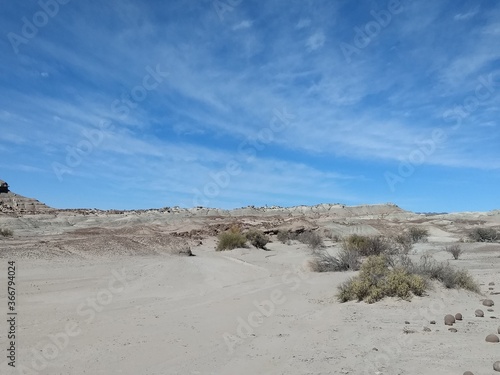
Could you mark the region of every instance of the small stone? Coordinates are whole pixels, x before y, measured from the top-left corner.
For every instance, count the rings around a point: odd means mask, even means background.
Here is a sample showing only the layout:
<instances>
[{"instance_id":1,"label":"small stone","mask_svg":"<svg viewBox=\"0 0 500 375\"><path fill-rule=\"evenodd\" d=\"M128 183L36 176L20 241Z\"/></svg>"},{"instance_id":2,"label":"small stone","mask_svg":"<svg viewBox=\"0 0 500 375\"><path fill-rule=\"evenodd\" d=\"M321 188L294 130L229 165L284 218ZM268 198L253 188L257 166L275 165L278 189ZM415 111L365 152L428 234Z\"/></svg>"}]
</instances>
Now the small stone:
<instances>
[{"instance_id":1,"label":"small stone","mask_svg":"<svg viewBox=\"0 0 500 375\"><path fill-rule=\"evenodd\" d=\"M489 312L493 312L494 310L495 309L490 309L492 308L486 310Z\"/></svg>"},{"instance_id":2,"label":"small stone","mask_svg":"<svg viewBox=\"0 0 500 375\"><path fill-rule=\"evenodd\" d=\"M474 375L471 371L467 371L462 374L464 375Z\"/></svg>"},{"instance_id":3,"label":"small stone","mask_svg":"<svg viewBox=\"0 0 500 375\"><path fill-rule=\"evenodd\" d=\"M498 334L500 334L500 325L497 329Z\"/></svg>"},{"instance_id":4,"label":"small stone","mask_svg":"<svg viewBox=\"0 0 500 375\"><path fill-rule=\"evenodd\" d=\"M375 347L371 349L374 351L378 351L378 348Z\"/></svg>"},{"instance_id":5,"label":"small stone","mask_svg":"<svg viewBox=\"0 0 500 375\"><path fill-rule=\"evenodd\" d=\"M483 301L483 305L489 307L494 306L494 302L490 299L486 299L484 300Z\"/></svg>"},{"instance_id":6,"label":"small stone","mask_svg":"<svg viewBox=\"0 0 500 375\"><path fill-rule=\"evenodd\" d=\"M430 321L430 324L436 324L436 322L437 321L434 320Z\"/></svg>"},{"instance_id":7,"label":"small stone","mask_svg":"<svg viewBox=\"0 0 500 375\"><path fill-rule=\"evenodd\" d=\"M493 369L496 371L500 372L500 361L496 361L493 365Z\"/></svg>"},{"instance_id":8,"label":"small stone","mask_svg":"<svg viewBox=\"0 0 500 375\"><path fill-rule=\"evenodd\" d=\"M459 331L458 330L454 328L449 328L448 330L451 332L455 333Z\"/></svg>"},{"instance_id":9,"label":"small stone","mask_svg":"<svg viewBox=\"0 0 500 375\"><path fill-rule=\"evenodd\" d=\"M489 287L489 288L487 289L491 291L495 289L493 287Z\"/></svg>"},{"instance_id":10,"label":"small stone","mask_svg":"<svg viewBox=\"0 0 500 375\"><path fill-rule=\"evenodd\" d=\"M457 313L455 316L456 321L457 320L461 320L460 321L464 318L463 317L461 313Z\"/></svg>"},{"instance_id":11,"label":"small stone","mask_svg":"<svg viewBox=\"0 0 500 375\"><path fill-rule=\"evenodd\" d=\"M491 334L486 337L485 341L491 343L499 343L500 341L499 337L498 336L494 334Z\"/></svg>"},{"instance_id":12,"label":"small stone","mask_svg":"<svg viewBox=\"0 0 500 375\"><path fill-rule=\"evenodd\" d=\"M450 326L454 324L455 322L455 317L453 315L449 314L445 316L444 320L444 324L446 325L450 325Z\"/></svg>"},{"instance_id":13,"label":"small stone","mask_svg":"<svg viewBox=\"0 0 500 375\"><path fill-rule=\"evenodd\" d=\"M487 285L492 286L496 285L495 284L494 282L491 282Z\"/></svg>"},{"instance_id":14,"label":"small stone","mask_svg":"<svg viewBox=\"0 0 500 375\"><path fill-rule=\"evenodd\" d=\"M409 321L405 321L405 325L406 323L407 325L411 323Z\"/></svg>"},{"instance_id":15,"label":"small stone","mask_svg":"<svg viewBox=\"0 0 500 375\"><path fill-rule=\"evenodd\" d=\"M482 310L478 309L475 312L475 316L478 317L484 317L484 312Z\"/></svg>"},{"instance_id":16,"label":"small stone","mask_svg":"<svg viewBox=\"0 0 500 375\"><path fill-rule=\"evenodd\" d=\"M431 329L427 327L424 327L423 330L425 332L431 332Z\"/></svg>"}]
</instances>

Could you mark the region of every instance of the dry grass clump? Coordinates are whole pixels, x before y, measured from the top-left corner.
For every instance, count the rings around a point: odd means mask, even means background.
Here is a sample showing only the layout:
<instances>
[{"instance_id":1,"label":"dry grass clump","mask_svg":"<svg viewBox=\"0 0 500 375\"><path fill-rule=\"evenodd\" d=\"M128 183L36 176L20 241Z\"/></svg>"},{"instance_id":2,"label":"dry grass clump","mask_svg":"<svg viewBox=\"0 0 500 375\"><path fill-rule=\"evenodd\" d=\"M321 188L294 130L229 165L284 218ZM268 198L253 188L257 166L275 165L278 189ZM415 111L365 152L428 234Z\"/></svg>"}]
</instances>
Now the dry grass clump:
<instances>
[{"instance_id":1,"label":"dry grass clump","mask_svg":"<svg viewBox=\"0 0 500 375\"><path fill-rule=\"evenodd\" d=\"M480 228L475 228L468 233L468 237L471 241L476 242L493 242L497 240L499 236L497 231L493 228L479 227Z\"/></svg>"},{"instance_id":2,"label":"dry grass clump","mask_svg":"<svg viewBox=\"0 0 500 375\"><path fill-rule=\"evenodd\" d=\"M297 236L297 240L303 243L308 245L310 248L315 249L322 248L324 245L322 237L317 233L312 231L306 231L301 233Z\"/></svg>"},{"instance_id":3,"label":"dry grass clump","mask_svg":"<svg viewBox=\"0 0 500 375\"><path fill-rule=\"evenodd\" d=\"M420 263L411 263L408 267L409 271L432 280L436 280L442 283L445 287L450 289L455 288L460 288L479 293L480 291L480 287L467 270L460 269L456 269L447 263L440 263L428 255L421 256Z\"/></svg>"},{"instance_id":4,"label":"dry grass clump","mask_svg":"<svg viewBox=\"0 0 500 375\"><path fill-rule=\"evenodd\" d=\"M408 231L408 234L413 243L423 242L427 241L429 236L429 232L427 229L418 227L410 227Z\"/></svg>"},{"instance_id":5,"label":"dry grass clump","mask_svg":"<svg viewBox=\"0 0 500 375\"><path fill-rule=\"evenodd\" d=\"M421 296L426 290L427 284L423 277L409 273L405 268L390 268L385 255L369 256L361 267L360 273L339 286L339 291L337 298L342 302L346 302L352 300L365 301L368 303L373 303L387 297L398 297L409 301L413 295L417 295Z\"/></svg>"},{"instance_id":6,"label":"dry grass clump","mask_svg":"<svg viewBox=\"0 0 500 375\"><path fill-rule=\"evenodd\" d=\"M265 235L262 231L253 229L245 233L245 236L248 241L255 247L260 249L267 250L266 245L266 244L270 242L270 241L269 237Z\"/></svg>"},{"instance_id":7,"label":"dry grass clump","mask_svg":"<svg viewBox=\"0 0 500 375\"><path fill-rule=\"evenodd\" d=\"M237 248L241 248L246 246L247 238L243 235L238 227L234 227L229 230L225 232L220 233L218 237L219 242L216 249L217 251L230 250Z\"/></svg>"},{"instance_id":8,"label":"dry grass clump","mask_svg":"<svg viewBox=\"0 0 500 375\"><path fill-rule=\"evenodd\" d=\"M385 238L381 236L365 236L354 234L344 239L342 243L342 248L351 251L355 251L361 256L366 256L379 255L388 251L390 246L389 241Z\"/></svg>"},{"instance_id":9,"label":"dry grass clump","mask_svg":"<svg viewBox=\"0 0 500 375\"><path fill-rule=\"evenodd\" d=\"M290 244L292 240L296 239L296 234L291 232L292 231L284 230L279 230L277 234L277 239L284 244Z\"/></svg>"},{"instance_id":10,"label":"dry grass clump","mask_svg":"<svg viewBox=\"0 0 500 375\"><path fill-rule=\"evenodd\" d=\"M10 229L4 228L0 228L0 235L3 237L12 237L13 235L13 231Z\"/></svg>"},{"instance_id":11,"label":"dry grass clump","mask_svg":"<svg viewBox=\"0 0 500 375\"><path fill-rule=\"evenodd\" d=\"M453 259L458 260L461 254L463 254L464 251L463 250L459 244L451 244L453 245L448 245L444 247L444 250L452 255Z\"/></svg>"},{"instance_id":12,"label":"dry grass clump","mask_svg":"<svg viewBox=\"0 0 500 375\"><path fill-rule=\"evenodd\" d=\"M355 271L360 269L360 261L358 253L345 249L341 249L337 256L333 256L324 250L317 250L313 252L314 258L308 262L312 272L326 272Z\"/></svg>"}]
</instances>

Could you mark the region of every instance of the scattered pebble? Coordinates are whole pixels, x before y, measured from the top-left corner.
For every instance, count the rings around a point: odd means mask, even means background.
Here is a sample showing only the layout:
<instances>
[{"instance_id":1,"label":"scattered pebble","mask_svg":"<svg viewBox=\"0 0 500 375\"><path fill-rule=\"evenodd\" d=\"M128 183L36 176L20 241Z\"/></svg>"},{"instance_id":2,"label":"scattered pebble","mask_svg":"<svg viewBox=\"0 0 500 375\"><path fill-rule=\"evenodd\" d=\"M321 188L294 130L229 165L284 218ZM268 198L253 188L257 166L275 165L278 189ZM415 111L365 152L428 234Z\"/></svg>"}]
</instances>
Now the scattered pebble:
<instances>
[{"instance_id":1,"label":"scattered pebble","mask_svg":"<svg viewBox=\"0 0 500 375\"><path fill-rule=\"evenodd\" d=\"M455 328L449 328L448 330L451 332L455 333L459 331Z\"/></svg>"},{"instance_id":2,"label":"scattered pebble","mask_svg":"<svg viewBox=\"0 0 500 375\"><path fill-rule=\"evenodd\" d=\"M425 332L431 332L431 329L427 327L424 327L423 330Z\"/></svg>"},{"instance_id":3,"label":"scattered pebble","mask_svg":"<svg viewBox=\"0 0 500 375\"><path fill-rule=\"evenodd\" d=\"M491 334L486 337L485 341L491 343L496 343L500 342L500 338L496 335L495 334Z\"/></svg>"},{"instance_id":4,"label":"scattered pebble","mask_svg":"<svg viewBox=\"0 0 500 375\"><path fill-rule=\"evenodd\" d=\"M490 299L485 299L484 301L483 299L483 304L484 306L488 306L489 307L494 306L494 302Z\"/></svg>"},{"instance_id":5,"label":"scattered pebble","mask_svg":"<svg viewBox=\"0 0 500 375\"><path fill-rule=\"evenodd\" d=\"M446 325L450 325L450 326L454 324L455 322L455 317L453 315L449 314L444 317L444 324Z\"/></svg>"},{"instance_id":6,"label":"scattered pebble","mask_svg":"<svg viewBox=\"0 0 500 375\"><path fill-rule=\"evenodd\" d=\"M436 324L436 322L437 321L434 320L430 321L430 324Z\"/></svg>"},{"instance_id":7,"label":"scattered pebble","mask_svg":"<svg viewBox=\"0 0 500 375\"><path fill-rule=\"evenodd\" d=\"M462 374L464 375L474 375L471 371L467 371Z\"/></svg>"},{"instance_id":8,"label":"scattered pebble","mask_svg":"<svg viewBox=\"0 0 500 375\"><path fill-rule=\"evenodd\" d=\"M493 365L493 369L496 371L500 372L500 361L496 361Z\"/></svg>"},{"instance_id":9,"label":"scattered pebble","mask_svg":"<svg viewBox=\"0 0 500 375\"><path fill-rule=\"evenodd\" d=\"M461 313L457 313L455 316L455 319L458 320L462 320L463 318L462 314Z\"/></svg>"},{"instance_id":10,"label":"scattered pebble","mask_svg":"<svg viewBox=\"0 0 500 375\"><path fill-rule=\"evenodd\" d=\"M494 282L491 282L487 285L492 286L496 285L495 284Z\"/></svg>"},{"instance_id":11,"label":"scattered pebble","mask_svg":"<svg viewBox=\"0 0 500 375\"><path fill-rule=\"evenodd\" d=\"M478 317L484 317L484 312L482 310L478 309L475 312L475 316Z\"/></svg>"}]
</instances>

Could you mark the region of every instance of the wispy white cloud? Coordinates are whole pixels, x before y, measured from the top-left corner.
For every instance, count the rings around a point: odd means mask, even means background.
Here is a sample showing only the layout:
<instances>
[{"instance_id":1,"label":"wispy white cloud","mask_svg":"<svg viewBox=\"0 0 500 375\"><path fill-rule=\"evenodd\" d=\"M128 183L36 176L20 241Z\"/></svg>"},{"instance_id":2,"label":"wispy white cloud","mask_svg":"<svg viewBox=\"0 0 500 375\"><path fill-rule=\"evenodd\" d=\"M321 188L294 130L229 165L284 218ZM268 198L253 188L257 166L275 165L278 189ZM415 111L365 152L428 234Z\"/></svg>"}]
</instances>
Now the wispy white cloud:
<instances>
[{"instance_id":1,"label":"wispy white cloud","mask_svg":"<svg viewBox=\"0 0 500 375\"><path fill-rule=\"evenodd\" d=\"M454 16L454 20L458 21L462 21L470 19L475 16L479 12L479 8L475 8L475 9L465 13L458 13Z\"/></svg>"},{"instance_id":2,"label":"wispy white cloud","mask_svg":"<svg viewBox=\"0 0 500 375\"><path fill-rule=\"evenodd\" d=\"M295 27L298 29L301 29L309 27L311 24L311 20L307 18L301 18L297 23Z\"/></svg>"},{"instance_id":3,"label":"wispy white cloud","mask_svg":"<svg viewBox=\"0 0 500 375\"><path fill-rule=\"evenodd\" d=\"M233 26L233 30L237 30L246 29L250 28L252 26L253 22L249 20L244 20L239 23Z\"/></svg>"},{"instance_id":4,"label":"wispy white cloud","mask_svg":"<svg viewBox=\"0 0 500 375\"><path fill-rule=\"evenodd\" d=\"M314 51L322 47L323 47L324 44L326 40L326 37L324 33L320 31L321 32L317 32L312 35L307 39L306 46L309 51Z\"/></svg>"}]
</instances>

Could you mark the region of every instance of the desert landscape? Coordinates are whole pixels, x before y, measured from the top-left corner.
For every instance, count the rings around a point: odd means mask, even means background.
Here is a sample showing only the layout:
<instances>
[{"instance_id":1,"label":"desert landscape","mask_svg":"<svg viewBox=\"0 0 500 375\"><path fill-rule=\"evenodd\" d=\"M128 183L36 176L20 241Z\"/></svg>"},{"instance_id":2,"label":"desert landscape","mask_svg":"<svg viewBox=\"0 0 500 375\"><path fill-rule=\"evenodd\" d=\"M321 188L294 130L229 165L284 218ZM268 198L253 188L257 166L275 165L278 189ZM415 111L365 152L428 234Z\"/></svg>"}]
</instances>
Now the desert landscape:
<instances>
[{"instance_id":1,"label":"desert landscape","mask_svg":"<svg viewBox=\"0 0 500 375\"><path fill-rule=\"evenodd\" d=\"M496 230L500 229L500 211L439 214L407 212L392 204L371 205L350 207L340 204L291 207L247 207L233 210L168 208L134 211L105 211L92 209L58 210L9 191L0 193L1 262L0 271L3 285L7 283L8 261L16 264L16 368L9 367L7 358L2 358L2 374L374 374L422 375L427 374L495 374L494 363L500 360L498 338L500 327L496 308L500 301L500 244L495 240L475 243L469 236L477 228ZM456 287L448 288L441 282L430 280L424 293L406 298L384 297L374 303L352 300L342 303L338 297L338 287L363 271L355 270L318 272L318 261L336 259L351 238L378 239L398 238L413 231L423 233L422 240L413 241L404 253L415 263L425 255L456 270L466 270L480 288L476 291ZM232 250L220 248L223 234L261 233L265 243L251 241ZM1 288L2 311L7 312L8 290ZM8 351L5 322L1 334L3 351ZM450 250L450 245L461 246L456 260ZM367 264L367 256L359 256L359 264Z\"/></svg>"}]
</instances>

